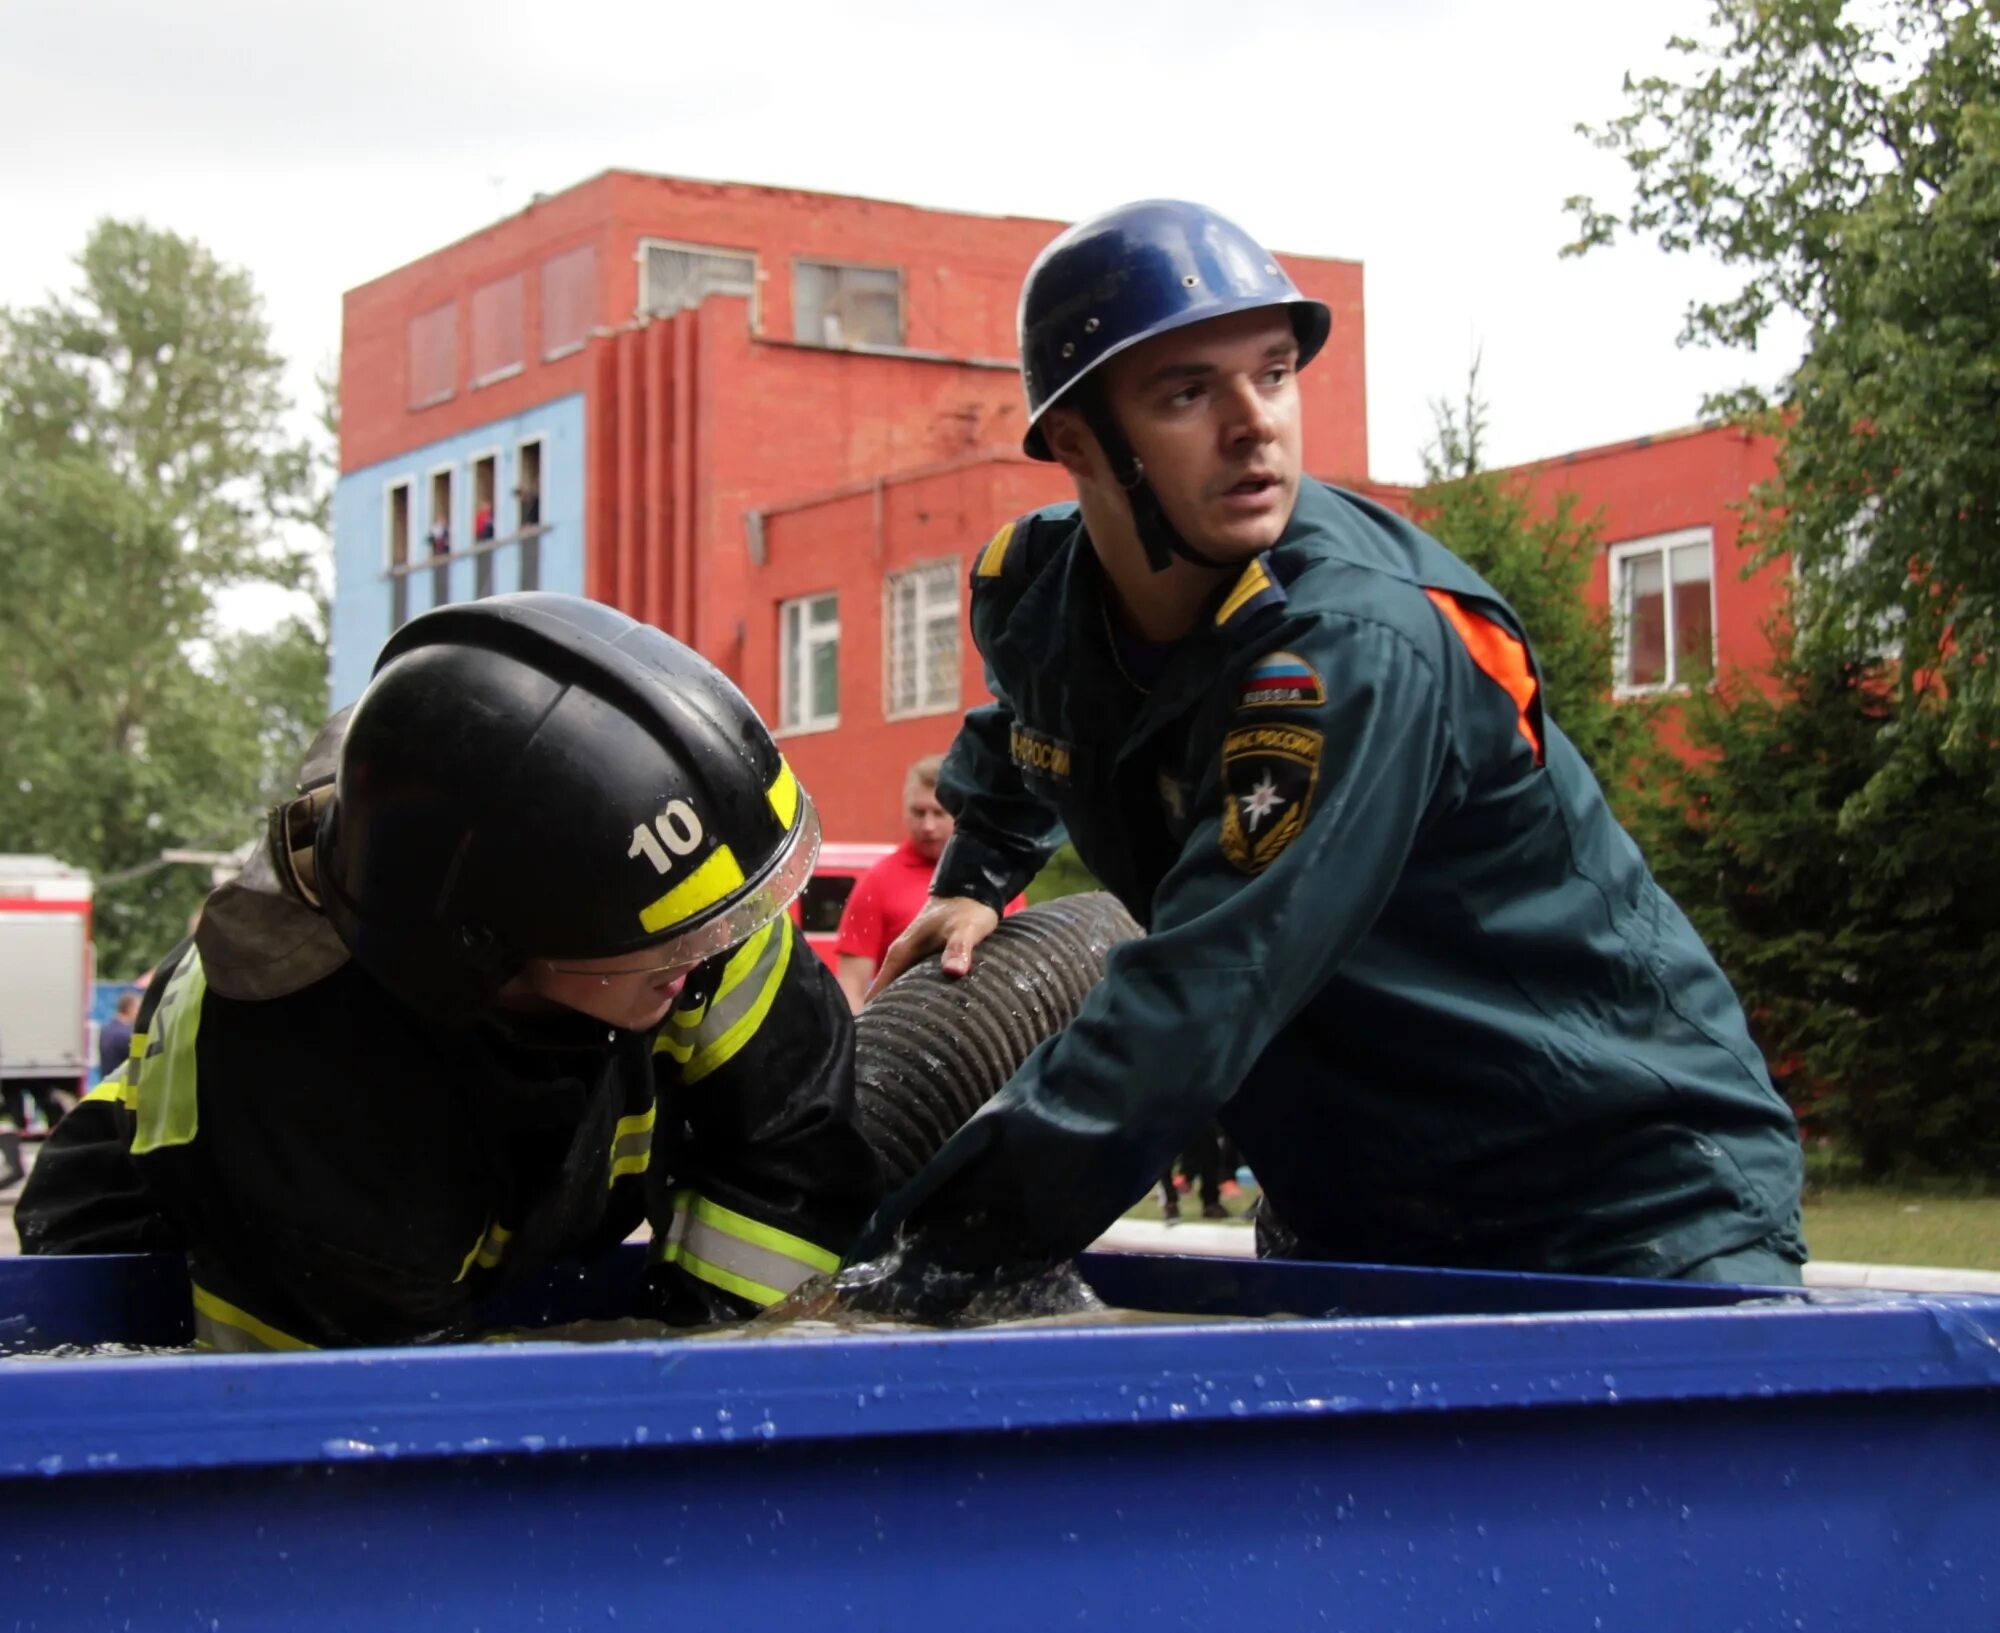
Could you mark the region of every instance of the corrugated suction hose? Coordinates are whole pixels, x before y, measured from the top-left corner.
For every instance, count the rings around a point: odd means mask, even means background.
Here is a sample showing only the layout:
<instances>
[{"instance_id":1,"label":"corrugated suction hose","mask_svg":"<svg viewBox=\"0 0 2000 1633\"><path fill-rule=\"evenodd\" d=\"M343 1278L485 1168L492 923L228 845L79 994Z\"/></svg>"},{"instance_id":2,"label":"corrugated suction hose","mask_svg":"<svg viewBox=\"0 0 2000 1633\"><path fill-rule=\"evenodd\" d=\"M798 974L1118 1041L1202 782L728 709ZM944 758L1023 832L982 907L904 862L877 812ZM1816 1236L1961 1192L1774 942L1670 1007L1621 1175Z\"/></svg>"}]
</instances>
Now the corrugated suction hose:
<instances>
[{"instance_id":1,"label":"corrugated suction hose","mask_svg":"<svg viewBox=\"0 0 2000 1633\"><path fill-rule=\"evenodd\" d=\"M935 954L892 983L857 1018L857 1095L861 1123L893 1185L911 1179L972 1114L1001 1087L1040 1042L1067 1026L1101 975L1113 947L1144 932L1114 896L1099 892L1059 898L1007 918L975 951L972 970L962 978L947 977Z\"/></svg>"}]
</instances>

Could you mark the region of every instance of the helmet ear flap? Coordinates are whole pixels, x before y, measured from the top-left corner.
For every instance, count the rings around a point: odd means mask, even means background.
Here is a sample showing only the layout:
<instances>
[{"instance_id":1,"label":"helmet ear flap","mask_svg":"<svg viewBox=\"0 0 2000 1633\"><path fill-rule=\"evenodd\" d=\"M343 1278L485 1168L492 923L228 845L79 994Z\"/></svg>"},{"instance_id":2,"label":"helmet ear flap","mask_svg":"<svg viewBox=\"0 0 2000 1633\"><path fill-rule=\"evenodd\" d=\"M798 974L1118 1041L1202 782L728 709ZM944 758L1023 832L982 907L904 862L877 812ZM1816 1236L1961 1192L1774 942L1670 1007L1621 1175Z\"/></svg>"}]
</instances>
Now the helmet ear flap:
<instances>
[{"instance_id":1,"label":"helmet ear flap","mask_svg":"<svg viewBox=\"0 0 2000 1633\"><path fill-rule=\"evenodd\" d=\"M321 811L312 849L312 868L322 911L352 956L373 972L385 989L404 998L430 1018L451 1027L470 1027L480 1019L495 992L518 971L522 962L490 928L469 923L454 925L370 922L350 894L344 877L340 803L335 797Z\"/></svg>"}]
</instances>

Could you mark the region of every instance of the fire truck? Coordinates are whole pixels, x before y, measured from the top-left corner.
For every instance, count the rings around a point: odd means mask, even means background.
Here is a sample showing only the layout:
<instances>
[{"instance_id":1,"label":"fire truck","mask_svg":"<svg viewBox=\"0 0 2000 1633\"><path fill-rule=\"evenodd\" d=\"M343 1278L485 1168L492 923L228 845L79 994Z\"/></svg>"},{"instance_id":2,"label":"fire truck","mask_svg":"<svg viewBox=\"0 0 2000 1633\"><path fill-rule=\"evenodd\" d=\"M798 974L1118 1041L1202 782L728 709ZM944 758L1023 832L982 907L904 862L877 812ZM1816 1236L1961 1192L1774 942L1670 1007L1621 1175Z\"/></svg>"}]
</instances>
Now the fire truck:
<instances>
[{"instance_id":1,"label":"fire truck","mask_svg":"<svg viewBox=\"0 0 2000 1633\"><path fill-rule=\"evenodd\" d=\"M93 976L92 923L92 884L89 874L46 856L0 855L0 1082L17 1105L21 1089L56 1090L73 1097L83 1092L90 1063L90 1006Z\"/></svg>"}]
</instances>

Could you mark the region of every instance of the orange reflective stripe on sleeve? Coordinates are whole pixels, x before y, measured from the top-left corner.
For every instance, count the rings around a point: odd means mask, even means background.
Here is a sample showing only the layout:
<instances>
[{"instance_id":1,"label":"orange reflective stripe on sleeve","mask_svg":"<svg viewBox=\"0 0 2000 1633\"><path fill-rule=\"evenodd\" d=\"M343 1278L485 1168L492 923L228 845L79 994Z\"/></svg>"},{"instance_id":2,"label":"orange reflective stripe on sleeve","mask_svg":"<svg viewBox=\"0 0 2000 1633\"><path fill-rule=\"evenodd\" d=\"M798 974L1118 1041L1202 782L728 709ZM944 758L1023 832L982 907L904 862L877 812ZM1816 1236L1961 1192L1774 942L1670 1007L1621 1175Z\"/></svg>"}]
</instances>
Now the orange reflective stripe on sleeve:
<instances>
[{"instance_id":1,"label":"orange reflective stripe on sleeve","mask_svg":"<svg viewBox=\"0 0 2000 1633\"><path fill-rule=\"evenodd\" d=\"M1461 639L1477 666L1503 689L1517 706L1519 731L1533 749L1538 765L1545 762L1544 746L1532 715L1538 687L1525 645L1502 626L1469 609L1445 591L1428 587L1425 592Z\"/></svg>"}]
</instances>

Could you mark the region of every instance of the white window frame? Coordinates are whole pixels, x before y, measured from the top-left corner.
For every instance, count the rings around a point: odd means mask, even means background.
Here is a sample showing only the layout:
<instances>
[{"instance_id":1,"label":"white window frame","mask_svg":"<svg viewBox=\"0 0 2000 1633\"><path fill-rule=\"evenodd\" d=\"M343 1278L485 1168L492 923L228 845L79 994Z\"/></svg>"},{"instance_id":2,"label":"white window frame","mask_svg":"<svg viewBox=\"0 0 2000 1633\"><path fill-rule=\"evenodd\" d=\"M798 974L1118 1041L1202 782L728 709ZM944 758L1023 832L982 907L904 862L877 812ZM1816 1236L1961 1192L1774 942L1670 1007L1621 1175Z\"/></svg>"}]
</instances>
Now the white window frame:
<instances>
[{"instance_id":1,"label":"white window frame","mask_svg":"<svg viewBox=\"0 0 2000 1633\"><path fill-rule=\"evenodd\" d=\"M537 470L537 498L541 503L535 528L545 530L549 525L546 519L546 502L548 435L544 430L515 439L512 481L504 485L513 504L514 536L518 537L525 529L520 519L519 500L513 491L521 486L525 466L524 451L532 446L538 449Z\"/></svg>"},{"instance_id":2,"label":"white window frame","mask_svg":"<svg viewBox=\"0 0 2000 1633\"><path fill-rule=\"evenodd\" d=\"M749 326L751 334L760 334L764 274L755 250L734 246L708 244L650 236L640 238L635 251L637 265L635 319L644 323L649 317L664 318L675 314L649 313L646 304L646 266L649 250L655 248L697 255L707 255L747 261L750 269Z\"/></svg>"},{"instance_id":3,"label":"white window frame","mask_svg":"<svg viewBox=\"0 0 2000 1633\"><path fill-rule=\"evenodd\" d=\"M1608 554L1607 588L1613 627L1613 695L1622 698L1690 691L1690 683L1678 676L1679 654L1674 615L1670 554L1679 547L1702 543L1707 549L1710 642L1709 667L1703 682L1713 678L1719 661L1719 631L1716 595L1716 564L1713 527L1702 525L1614 544ZM1650 554L1662 557L1662 574L1666 679L1654 684L1632 684L1626 680L1628 630L1625 613L1624 576L1628 562Z\"/></svg>"},{"instance_id":4,"label":"white window frame","mask_svg":"<svg viewBox=\"0 0 2000 1633\"><path fill-rule=\"evenodd\" d=\"M397 566L394 555L394 532L395 496L400 489L406 496L405 537L406 557L403 565L406 571L411 564L418 535L415 530L414 477L406 474L384 484L383 495L382 561L384 574L393 572Z\"/></svg>"},{"instance_id":5,"label":"white window frame","mask_svg":"<svg viewBox=\"0 0 2000 1633\"><path fill-rule=\"evenodd\" d=\"M908 348L908 301L906 272L901 266L812 255L793 256L791 267L793 286L793 338L795 343L829 350L868 352L898 352ZM836 344L817 337L801 338L797 332L797 286L800 269L808 266L838 271L855 271L892 274L896 281L896 325L899 338L894 343L858 342L844 339Z\"/></svg>"},{"instance_id":6,"label":"white window frame","mask_svg":"<svg viewBox=\"0 0 2000 1633\"><path fill-rule=\"evenodd\" d=\"M1869 495L1844 529L1839 564L1808 575L1794 554L1789 565L1796 593L1809 597L1825 589L1828 577L1836 579L1864 565L1873 546L1873 530L1880 507L1879 495ZM1902 630L1906 615L1903 607L1891 607L1869 633L1865 653L1876 662L1900 663L1903 653Z\"/></svg>"},{"instance_id":7,"label":"white window frame","mask_svg":"<svg viewBox=\"0 0 2000 1633\"><path fill-rule=\"evenodd\" d=\"M824 590L779 601L779 720L777 735L788 736L836 729L840 724L838 701L839 648L841 633L838 590ZM810 714L814 648L831 643L835 651L836 707L830 715ZM821 600L834 603L834 616L830 625L813 626L808 610ZM797 677L796 698L788 681ZM797 629L790 627L796 617Z\"/></svg>"},{"instance_id":8,"label":"white window frame","mask_svg":"<svg viewBox=\"0 0 2000 1633\"><path fill-rule=\"evenodd\" d=\"M444 462L430 467L424 472L425 510L425 529L421 537L424 544L424 561L430 560L429 538L430 528L436 518L431 508L435 502L436 480L440 475L448 477L446 519L451 545L447 554L455 554L461 547L457 541L458 532L456 515L458 494L460 490L457 462Z\"/></svg>"},{"instance_id":9,"label":"white window frame","mask_svg":"<svg viewBox=\"0 0 2000 1633\"><path fill-rule=\"evenodd\" d=\"M964 572L958 558L949 557L916 563L885 576L883 587L882 693L885 720L898 720L958 712L961 703L963 654L962 635L963 606L961 596ZM899 635L895 621L895 591L899 581L913 577L922 582L929 577L949 586L949 621L954 634L956 662L953 669L951 694L948 699L926 700L920 695L914 707L894 707L895 658ZM923 633L932 618L941 616L943 609L927 606L927 598L921 590L912 635L917 644L918 686L921 695Z\"/></svg>"}]
</instances>

